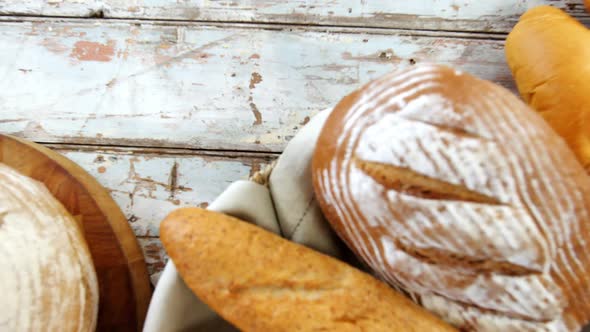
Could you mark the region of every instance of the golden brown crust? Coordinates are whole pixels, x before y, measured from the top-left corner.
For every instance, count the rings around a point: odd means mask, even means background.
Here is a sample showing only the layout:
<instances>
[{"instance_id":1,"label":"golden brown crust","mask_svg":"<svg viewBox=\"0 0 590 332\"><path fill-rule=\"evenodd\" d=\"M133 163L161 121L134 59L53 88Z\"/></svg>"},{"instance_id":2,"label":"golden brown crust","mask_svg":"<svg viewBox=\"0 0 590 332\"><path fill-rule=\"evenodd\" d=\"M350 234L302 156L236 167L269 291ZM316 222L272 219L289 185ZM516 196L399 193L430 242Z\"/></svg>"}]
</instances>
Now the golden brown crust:
<instances>
[{"instance_id":1,"label":"golden brown crust","mask_svg":"<svg viewBox=\"0 0 590 332\"><path fill-rule=\"evenodd\" d=\"M340 237L383 279L407 292L417 301L446 320L466 330L489 331L533 331L544 330L574 331L590 318L590 252L584 236L590 232L590 179L565 143L542 119L508 91L496 85L443 66L425 65L398 71L368 84L342 100L328 118L319 137L312 165L314 189L323 212Z\"/></svg>"},{"instance_id":2,"label":"golden brown crust","mask_svg":"<svg viewBox=\"0 0 590 332\"><path fill-rule=\"evenodd\" d=\"M160 233L163 244L183 279L196 295L227 320L245 332L292 331L449 331L454 330L381 282L366 274L330 257L284 239L262 229L225 215L197 208L177 210L168 216L161 225Z\"/></svg>"},{"instance_id":3,"label":"golden brown crust","mask_svg":"<svg viewBox=\"0 0 590 332\"><path fill-rule=\"evenodd\" d=\"M538 6L525 13L507 38L505 50L508 64L512 72L521 96L531 107L539 112L545 119L568 143L586 169L590 168L590 93L590 68L587 63L590 56L590 30L562 10L549 6ZM585 1L586 7L590 1Z\"/></svg>"}]
</instances>

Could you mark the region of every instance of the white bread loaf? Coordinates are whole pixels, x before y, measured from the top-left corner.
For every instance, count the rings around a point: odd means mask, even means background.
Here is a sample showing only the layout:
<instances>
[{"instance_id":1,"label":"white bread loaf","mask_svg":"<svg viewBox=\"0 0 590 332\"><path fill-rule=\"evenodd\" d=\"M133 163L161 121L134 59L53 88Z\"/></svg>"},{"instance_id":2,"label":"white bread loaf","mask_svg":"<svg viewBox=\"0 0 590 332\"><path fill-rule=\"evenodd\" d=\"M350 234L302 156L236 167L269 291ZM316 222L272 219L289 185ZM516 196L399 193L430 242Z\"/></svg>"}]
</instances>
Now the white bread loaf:
<instances>
[{"instance_id":1,"label":"white bread loaf","mask_svg":"<svg viewBox=\"0 0 590 332\"><path fill-rule=\"evenodd\" d=\"M41 183L24 176L0 162L0 331L18 332L23 331L57 331L61 332L80 331L94 331L97 318L99 293L97 279L91 257L83 235L75 220Z\"/></svg>"},{"instance_id":2,"label":"white bread loaf","mask_svg":"<svg viewBox=\"0 0 590 332\"><path fill-rule=\"evenodd\" d=\"M319 137L312 165L315 190L324 213L339 235L381 278L409 293L414 300L454 325L468 331L577 331L590 317L590 179L567 145L540 116L504 88L443 66L423 65L393 73L368 84L341 101L330 115Z\"/></svg>"}]
</instances>

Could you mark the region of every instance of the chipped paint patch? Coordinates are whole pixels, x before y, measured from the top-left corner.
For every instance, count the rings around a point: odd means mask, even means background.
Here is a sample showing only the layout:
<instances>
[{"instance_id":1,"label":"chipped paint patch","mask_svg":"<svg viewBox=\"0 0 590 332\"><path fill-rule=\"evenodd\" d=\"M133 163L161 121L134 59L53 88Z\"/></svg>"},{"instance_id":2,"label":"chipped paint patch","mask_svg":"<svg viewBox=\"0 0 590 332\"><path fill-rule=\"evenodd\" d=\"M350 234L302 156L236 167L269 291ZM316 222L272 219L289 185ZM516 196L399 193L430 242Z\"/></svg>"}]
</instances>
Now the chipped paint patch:
<instances>
[{"instance_id":1,"label":"chipped paint patch","mask_svg":"<svg viewBox=\"0 0 590 332\"><path fill-rule=\"evenodd\" d=\"M162 271L168 259L165 249L163 247L159 238L149 237L141 237L137 239L141 248L142 248L148 270L148 274L153 275L157 273Z\"/></svg>"},{"instance_id":2,"label":"chipped paint patch","mask_svg":"<svg viewBox=\"0 0 590 332\"><path fill-rule=\"evenodd\" d=\"M262 77L259 73L255 72L254 71L251 75L249 86L250 92L248 100L250 108L255 118L255 121L251 124L254 125L261 125L262 123L262 115L258 109L258 108L254 102L252 92L253 89L255 89L256 85L262 82Z\"/></svg>"},{"instance_id":3,"label":"chipped paint patch","mask_svg":"<svg viewBox=\"0 0 590 332\"><path fill-rule=\"evenodd\" d=\"M110 40L106 44L102 44L97 42L83 41L79 41L75 43L73 48L70 54L70 57L81 61L93 61L106 62L111 61L115 53L116 41Z\"/></svg>"},{"instance_id":4,"label":"chipped paint patch","mask_svg":"<svg viewBox=\"0 0 590 332\"><path fill-rule=\"evenodd\" d=\"M30 26L0 22L3 37L0 41L0 48L4 49L5 81L12 83L3 90L2 98L5 117L0 116L0 131L39 141L62 143L173 147L197 149L245 150L280 152L300 127L304 117L336 104L342 97L367 82L396 68L411 65L414 61L443 63L511 88L515 86L505 60L502 41L462 38L445 34L410 36L393 31L353 32L344 29L328 33L316 27L288 30L267 30L257 27L185 25L182 43L172 44L167 50L160 47L167 40L175 40L182 21L164 24L138 23L140 33L134 34L136 23L107 21L95 24L91 22L53 21L49 23L35 23L38 35L29 37ZM69 55L75 44L82 41L99 42L77 57L110 61L82 61ZM65 52L56 54L41 45L46 37L67 46ZM18 122L1 122L9 119L25 119ZM33 69L25 74L16 68ZM26 126L37 121L42 127ZM82 32L87 34L83 39L77 36Z\"/></svg>"},{"instance_id":5,"label":"chipped paint patch","mask_svg":"<svg viewBox=\"0 0 590 332\"><path fill-rule=\"evenodd\" d=\"M255 72L254 71L251 75L249 87L250 89L254 89L258 83L262 82L262 77L259 73Z\"/></svg>"},{"instance_id":6,"label":"chipped paint patch","mask_svg":"<svg viewBox=\"0 0 590 332\"><path fill-rule=\"evenodd\" d=\"M390 48L389 49L378 51L372 54L364 55L353 55L348 51L342 53L342 60L351 60L367 62L398 62L402 59L395 55L394 51Z\"/></svg>"},{"instance_id":7,"label":"chipped paint patch","mask_svg":"<svg viewBox=\"0 0 590 332\"><path fill-rule=\"evenodd\" d=\"M252 112L255 118L255 120L253 123L253 125L261 125L262 123L262 116L255 103L251 102L250 101L249 105Z\"/></svg>"},{"instance_id":8,"label":"chipped paint patch","mask_svg":"<svg viewBox=\"0 0 590 332\"><path fill-rule=\"evenodd\" d=\"M93 176L109 191L125 215L136 235L141 236L157 236L159 232L159 225L166 215L177 208L193 206L205 207L212 201L232 182L249 178L249 173L267 165L270 161L264 158L187 155L145 154L141 152L77 151L57 150L89 172Z\"/></svg>"}]
</instances>

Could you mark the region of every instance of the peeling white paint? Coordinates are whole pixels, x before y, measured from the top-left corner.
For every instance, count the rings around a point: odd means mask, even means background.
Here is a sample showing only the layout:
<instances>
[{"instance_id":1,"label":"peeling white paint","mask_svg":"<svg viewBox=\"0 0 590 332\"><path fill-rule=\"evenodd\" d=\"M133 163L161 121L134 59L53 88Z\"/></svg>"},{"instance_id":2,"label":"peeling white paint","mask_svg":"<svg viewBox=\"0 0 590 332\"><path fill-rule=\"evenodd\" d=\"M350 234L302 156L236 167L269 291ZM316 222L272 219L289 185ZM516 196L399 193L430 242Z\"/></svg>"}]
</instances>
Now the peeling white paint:
<instances>
[{"instance_id":1,"label":"peeling white paint","mask_svg":"<svg viewBox=\"0 0 590 332\"><path fill-rule=\"evenodd\" d=\"M345 95L363 84L396 68L410 65L410 61L446 63L512 88L512 78L506 65L501 41L418 35L410 36L387 32L379 34L336 31L327 33L314 29L281 31L235 27L218 28L199 25L184 25L178 34L179 26L169 25L114 23L110 22L97 25L81 22L42 22L0 23L0 70L4 79L0 81L0 132L13 134L36 141L136 146L180 147L216 149L266 151L281 151L306 118L336 103ZM261 82L252 83L257 74Z\"/></svg>"},{"instance_id":2,"label":"peeling white paint","mask_svg":"<svg viewBox=\"0 0 590 332\"><path fill-rule=\"evenodd\" d=\"M100 10L104 8L105 4L103 1L97 0L40 0L24 0L20 1L16 0L4 0L0 2L0 14L7 15L40 15L63 16L76 16L87 17L92 16Z\"/></svg>"},{"instance_id":3,"label":"peeling white paint","mask_svg":"<svg viewBox=\"0 0 590 332\"><path fill-rule=\"evenodd\" d=\"M582 0L499 0L489 1L455 0L370 1L344 0L323 1L319 0L295 0L291 1L275 0L262 1L190 0L177 1L169 0L109 0L84 2L80 0L54 0L46 5L44 0L4 0L0 5L0 13L87 17L102 9L105 17L120 18L137 18L212 21L292 23L339 25L367 27L382 27L416 29L437 29L467 31L509 31L518 17L529 8L539 5L550 4L588 21L588 15L584 13Z\"/></svg>"},{"instance_id":4,"label":"peeling white paint","mask_svg":"<svg viewBox=\"0 0 590 332\"><path fill-rule=\"evenodd\" d=\"M177 155L136 155L113 152L88 152L61 150L60 152L81 166L99 181L110 193L128 219L136 235L142 237L159 235L159 225L166 215L175 209L188 206L199 206L204 207L214 199L230 184L234 181L248 178L253 167L265 166L265 161L260 159L244 158L237 159L216 157ZM171 175L176 172L176 179L171 183ZM176 171L171 170L176 162Z\"/></svg>"},{"instance_id":5,"label":"peeling white paint","mask_svg":"<svg viewBox=\"0 0 590 332\"><path fill-rule=\"evenodd\" d=\"M127 218L143 250L150 275L155 276L163 269L167 256L159 238L159 225L165 216L177 208L195 206L205 207L211 202L233 181L247 179L252 172L267 165L268 159L245 157L236 158L189 155L149 154L133 154L128 151L78 151L58 149L58 151L78 164L93 176L108 190ZM173 191L170 185L172 169L176 163L176 178Z\"/></svg>"},{"instance_id":6,"label":"peeling white paint","mask_svg":"<svg viewBox=\"0 0 590 332\"><path fill-rule=\"evenodd\" d=\"M168 259L166 252L159 238L151 238L141 237L137 239L141 248L142 248L148 270L152 284L155 284L159 278L160 273L163 269Z\"/></svg>"}]
</instances>

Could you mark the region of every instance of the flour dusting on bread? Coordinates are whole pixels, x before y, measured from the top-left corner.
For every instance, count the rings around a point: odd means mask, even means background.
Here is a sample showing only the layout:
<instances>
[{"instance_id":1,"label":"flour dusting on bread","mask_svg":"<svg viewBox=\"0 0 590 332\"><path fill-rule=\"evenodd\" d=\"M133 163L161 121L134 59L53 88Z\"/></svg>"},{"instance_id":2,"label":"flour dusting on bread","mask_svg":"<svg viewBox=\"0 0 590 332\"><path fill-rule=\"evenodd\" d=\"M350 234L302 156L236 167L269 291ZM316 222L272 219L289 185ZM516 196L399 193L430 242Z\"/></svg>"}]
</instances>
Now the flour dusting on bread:
<instances>
[{"instance_id":1,"label":"flour dusting on bread","mask_svg":"<svg viewBox=\"0 0 590 332\"><path fill-rule=\"evenodd\" d=\"M342 101L328 119L319 139L313 164L314 183L322 208L337 232L360 257L384 280L403 289L424 306L459 327L476 331L522 330L575 331L590 318L589 285L590 260L584 235L588 234L588 210L590 206L590 179L561 138L537 115L505 89L443 66L423 65L393 73L368 84Z\"/></svg>"},{"instance_id":2,"label":"flour dusting on bread","mask_svg":"<svg viewBox=\"0 0 590 332\"><path fill-rule=\"evenodd\" d=\"M64 208L42 184L22 175L0 163L0 266L2 267L0 289L0 330L13 331L95 331L98 307L98 284L91 257L82 233L75 221Z\"/></svg>"}]
</instances>

